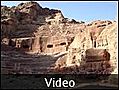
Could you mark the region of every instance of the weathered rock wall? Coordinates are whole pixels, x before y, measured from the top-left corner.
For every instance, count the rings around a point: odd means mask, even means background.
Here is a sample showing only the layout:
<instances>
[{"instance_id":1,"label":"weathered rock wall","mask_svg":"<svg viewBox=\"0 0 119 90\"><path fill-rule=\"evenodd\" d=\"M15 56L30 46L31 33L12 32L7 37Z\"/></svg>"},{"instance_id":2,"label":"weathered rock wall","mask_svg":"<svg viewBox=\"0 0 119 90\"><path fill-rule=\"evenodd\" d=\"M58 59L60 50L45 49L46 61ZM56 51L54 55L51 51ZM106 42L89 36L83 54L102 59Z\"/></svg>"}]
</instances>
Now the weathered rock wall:
<instances>
[{"instance_id":1,"label":"weathered rock wall","mask_svg":"<svg viewBox=\"0 0 119 90\"><path fill-rule=\"evenodd\" d=\"M12 7L2 6L1 7L1 33L2 43L5 43L5 40L7 45L9 45L9 40L12 40L17 44L13 46L24 47L24 45L30 48L28 51L31 51L35 53L42 53L40 52L47 53L53 53L51 54L58 53L68 51L66 63L68 65L76 64L80 65L80 63L82 60L82 56L85 56L85 52L86 50L91 48L102 49L106 49L110 54L111 55L110 60L111 61L113 66L116 66L117 62L117 22L113 21L103 20L92 21L91 23L87 24L84 23L86 22L78 22L73 19L71 20L65 18L60 10L56 10L47 8L42 8L38 3L34 2L28 2L26 3L22 3L17 6ZM24 44L22 43L24 40ZM17 41L21 40L20 41L20 42Z\"/></svg>"},{"instance_id":2,"label":"weathered rock wall","mask_svg":"<svg viewBox=\"0 0 119 90\"><path fill-rule=\"evenodd\" d=\"M118 63L117 58L117 23L115 22L111 22L111 24L106 24L106 25L104 28L102 25L103 29L101 27L100 29L95 27L95 26L92 25L92 27L86 27L84 31L77 34L75 38L74 39L74 40L69 47L68 52L69 52L68 54L67 63L66 61L67 66L74 65L80 65L80 63L82 59L82 58L86 56L85 52L87 49L94 48L98 50L99 49L105 49L109 52L110 56L110 62L112 67L114 66L117 70L117 61ZM97 52L92 52L92 56L93 55ZM94 33L92 35L89 33L92 33L92 29ZM96 36L96 40L95 38Z\"/></svg>"}]
</instances>

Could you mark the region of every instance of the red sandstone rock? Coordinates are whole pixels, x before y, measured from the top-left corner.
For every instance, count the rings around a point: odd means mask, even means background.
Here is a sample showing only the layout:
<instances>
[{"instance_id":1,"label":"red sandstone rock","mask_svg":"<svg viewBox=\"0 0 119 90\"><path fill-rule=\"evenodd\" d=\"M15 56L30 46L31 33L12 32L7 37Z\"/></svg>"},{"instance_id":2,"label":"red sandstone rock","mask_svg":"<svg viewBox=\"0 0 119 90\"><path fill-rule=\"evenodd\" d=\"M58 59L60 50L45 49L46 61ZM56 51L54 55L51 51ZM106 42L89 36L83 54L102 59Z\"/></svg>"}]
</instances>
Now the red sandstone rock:
<instances>
[{"instance_id":1,"label":"red sandstone rock","mask_svg":"<svg viewBox=\"0 0 119 90\"><path fill-rule=\"evenodd\" d=\"M56 10L47 8L42 8L38 3L34 2L29 2L25 3L22 3L17 6L13 7L11 7L1 6L1 34L2 42L0 43L3 43L15 48L20 49L26 52L31 52L31 51L38 54L40 53L51 54L55 54L64 52L68 51L67 58L61 58L61 60L56 62L56 66L60 65L60 67L64 66L64 62L66 64L65 66L71 65L73 61L74 66L78 64L80 68L80 69L73 67L65 68L61 68L61 73L64 69L64 71L75 73L75 71L80 71L80 73L90 73L86 71L92 71L100 73L104 72L99 70L102 70L101 65L105 67L103 69L111 67L109 62L105 63L105 64L101 62L97 63L98 62L94 63L94 61L103 60L99 58L102 58L100 53L98 53L98 50L103 49L101 50L107 49L109 54L112 55L107 59L108 54L104 57L109 61L110 59L112 63L113 61L113 65L116 66L115 61L117 64L117 57L116 59L117 51L117 23L112 21L105 21L101 20L93 21L87 25L83 22L78 22L75 20L71 20L71 21L65 18L60 10ZM85 55L85 51L91 49L93 50L87 54L89 55ZM85 62L88 61L92 60L91 64L88 63L85 64ZM5 38L9 38L8 39L5 43ZM82 63L86 65L81 66L81 62ZM83 59L80 57L83 55ZM93 57L94 59L90 59ZM84 60L84 62L83 62L81 61ZM107 73L106 69L105 72ZM88 56L88 58L85 57ZM7 49L10 50L12 49ZM29 71L30 73L30 68Z\"/></svg>"}]
</instances>

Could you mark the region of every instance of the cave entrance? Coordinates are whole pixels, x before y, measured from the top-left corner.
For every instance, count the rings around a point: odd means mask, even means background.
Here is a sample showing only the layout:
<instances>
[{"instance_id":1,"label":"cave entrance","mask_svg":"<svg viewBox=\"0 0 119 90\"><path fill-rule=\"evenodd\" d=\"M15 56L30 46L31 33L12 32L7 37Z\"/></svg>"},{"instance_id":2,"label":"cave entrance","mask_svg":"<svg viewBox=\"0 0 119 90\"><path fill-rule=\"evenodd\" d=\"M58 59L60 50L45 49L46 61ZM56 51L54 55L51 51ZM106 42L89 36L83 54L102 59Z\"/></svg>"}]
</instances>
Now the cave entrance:
<instances>
[{"instance_id":1,"label":"cave entrance","mask_svg":"<svg viewBox=\"0 0 119 90\"><path fill-rule=\"evenodd\" d=\"M21 47L25 48L29 48L29 46L28 45L24 45Z\"/></svg>"},{"instance_id":2,"label":"cave entrance","mask_svg":"<svg viewBox=\"0 0 119 90\"><path fill-rule=\"evenodd\" d=\"M21 44L21 46L24 51L28 51L30 47L27 40L23 40Z\"/></svg>"},{"instance_id":3,"label":"cave entrance","mask_svg":"<svg viewBox=\"0 0 119 90\"><path fill-rule=\"evenodd\" d=\"M61 45L66 45L66 43L64 42L62 43L59 44Z\"/></svg>"},{"instance_id":4,"label":"cave entrance","mask_svg":"<svg viewBox=\"0 0 119 90\"><path fill-rule=\"evenodd\" d=\"M96 41L94 41L94 48L96 48Z\"/></svg>"},{"instance_id":5,"label":"cave entrance","mask_svg":"<svg viewBox=\"0 0 119 90\"><path fill-rule=\"evenodd\" d=\"M7 45L14 47L16 46L16 43L10 39L9 42L9 44Z\"/></svg>"},{"instance_id":6,"label":"cave entrance","mask_svg":"<svg viewBox=\"0 0 119 90\"><path fill-rule=\"evenodd\" d=\"M53 45L47 45L47 48L53 48Z\"/></svg>"}]
</instances>

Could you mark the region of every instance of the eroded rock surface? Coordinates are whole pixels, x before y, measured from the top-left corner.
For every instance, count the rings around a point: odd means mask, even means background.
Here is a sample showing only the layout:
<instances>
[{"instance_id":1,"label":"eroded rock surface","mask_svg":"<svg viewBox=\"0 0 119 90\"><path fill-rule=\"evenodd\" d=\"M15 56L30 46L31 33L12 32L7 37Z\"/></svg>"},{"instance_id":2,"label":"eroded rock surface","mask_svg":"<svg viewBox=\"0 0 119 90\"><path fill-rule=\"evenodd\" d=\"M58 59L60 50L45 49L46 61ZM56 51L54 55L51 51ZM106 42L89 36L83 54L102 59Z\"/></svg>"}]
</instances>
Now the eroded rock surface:
<instances>
[{"instance_id":1,"label":"eroded rock surface","mask_svg":"<svg viewBox=\"0 0 119 90\"><path fill-rule=\"evenodd\" d=\"M107 21L102 20L92 21L91 23L87 24L85 22L81 21L80 22L75 20L74 19L70 20L67 18L65 18L60 10L58 10L46 8L41 7L38 3L34 2L28 2L26 3L22 3L17 6L9 7L5 6L1 6L1 44L3 45L7 45L7 47L12 49L5 50L5 47L2 47L3 53L11 52L11 54L14 47L16 50L29 53L35 55L49 55L54 58L55 58L56 60L55 55L65 53L67 54L64 56L57 57L58 61L53 64L60 68L61 67L66 68L72 66L78 66L77 70L78 69L82 71L82 67L83 68L87 71L89 71L87 67L91 68L95 68L95 67L94 63L96 64L99 63L104 62L104 58L104 56L101 60L99 57L102 56L96 52L102 50L102 51L106 50L110 55L110 59L107 63L111 66L115 68L114 72L110 72L113 73L117 73L117 62L118 64L117 57L117 23L116 21L112 21L106 20ZM11 60L12 62L13 58L18 59L18 57L15 58L14 56L11 58L8 53L8 56L4 57L6 55L2 54L2 59L10 61ZM92 49L91 53L93 54L88 56L86 53L88 49L89 50ZM85 62L85 60L91 60L89 59L93 57L92 62ZM27 59L34 59L37 57L29 57ZM100 64L97 70L101 68ZM95 62L98 58L99 62ZM30 67L29 71L31 73L31 67ZM44 59L48 60L50 57ZM5 68L4 65L6 65L5 63L2 68ZM72 69L69 71L74 70L75 72L75 69ZM12 66L16 67L15 64ZM5 57L9 57L9 59L7 58ZM96 58L94 59L94 57L98 57ZM106 65L108 64L103 64ZM78 68L81 67L80 69Z\"/></svg>"}]
</instances>

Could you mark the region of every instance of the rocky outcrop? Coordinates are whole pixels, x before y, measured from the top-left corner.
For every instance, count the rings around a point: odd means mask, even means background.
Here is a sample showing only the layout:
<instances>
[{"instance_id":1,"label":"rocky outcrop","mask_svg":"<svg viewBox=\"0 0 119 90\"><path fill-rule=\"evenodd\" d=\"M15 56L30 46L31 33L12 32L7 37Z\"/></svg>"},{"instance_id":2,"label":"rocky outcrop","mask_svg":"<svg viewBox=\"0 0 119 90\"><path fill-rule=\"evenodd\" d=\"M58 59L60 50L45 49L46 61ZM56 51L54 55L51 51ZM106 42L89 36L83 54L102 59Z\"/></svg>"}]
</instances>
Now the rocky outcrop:
<instances>
[{"instance_id":1,"label":"rocky outcrop","mask_svg":"<svg viewBox=\"0 0 119 90\"><path fill-rule=\"evenodd\" d=\"M115 21L111 21L105 20L107 21L101 20L93 21L89 24L85 24L85 22L81 21L79 22L75 20L74 19L70 20L67 18L65 18L60 10L51 9L47 8L42 8L38 3L34 2L28 2L26 3L22 3L17 6L12 7L2 6L1 7L1 44L5 44L22 50L26 52L30 52L40 54L46 54L55 55L53 54L68 52L66 56L64 57L60 57L56 63L56 66L60 65L61 66L69 66L76 65L81 66L83 58L84 59L88 59L90 58L85 58L87 49L94 49L93 53L96 52L96 56L98 57L96 50L98 50L97 51L101 49L105 50L106 49L110 55L110 59L111 65L117 69L117 41L117 22ZM118 70L113 70L116 71Z\"/></svg>"},{"instance_id":2,"label":"rocky outcrop","mask_svg":"<svg viewBox=\"0 0 119 90\"><path fill-rule=\"evenodd\" d=\"M80 65L80 63L85 56L85 52L87 49L94 48L98 50L99 49L105 49L109 52L110 56L110 64L113 68L117 69L117 62L118 62L116 58L117 58L117 39L116 41L117 37L117 27L116 22L104 21L97 21L97 22L93 22L90 27L89 25L88 25L83 32L78 33L69 47L68 51L69 53L67 61L67 64L68 66L73 65L71 64L76 65L74 64L79 65ZM96 54L96 52L92 51L92 55ZM73 60L75 56L75 63L73 64ZM98 27L100 24L100 28L95 26L97 25ZM98 23L96 24L94 23ZM88 57L87 59L89 59ZM99 23L99 25L98 24Z\"/></svg>"},{"instance_id":3,"label":"rocky outcrop","mask_svg":"<svg viewBox=\"0 0 119 90\"><path fill-rule=\"evenodd\" d=\"M38 3L34 2L29 2L25 3L22 3L17 6L13 7L1 6L1 20L2 28L1 26L2 31L1 36L4 37L8 37L6 36L13 37L18 36L17 32L21 32L25 34L26 33L22 31L25 30L31 31L31 33L35 32L35 30L37 30L39 26L40 26L47 23L51 20L52 22L52 17L54 21L56 21L60 19L62 20L63 18L63 16L60 10L56 10L47 8L42 8ZM25 36L26 35L22 36L25 37ZM19 28L20 26L20 30ZM30 34L29 32L28 34ZM33 28L35 29L32 29ZM12 35L9 35L10 34Z\"/></svg>"}]
</instances>

